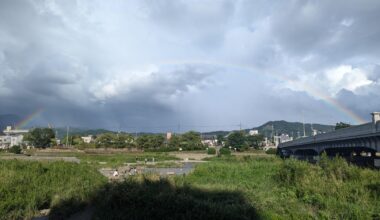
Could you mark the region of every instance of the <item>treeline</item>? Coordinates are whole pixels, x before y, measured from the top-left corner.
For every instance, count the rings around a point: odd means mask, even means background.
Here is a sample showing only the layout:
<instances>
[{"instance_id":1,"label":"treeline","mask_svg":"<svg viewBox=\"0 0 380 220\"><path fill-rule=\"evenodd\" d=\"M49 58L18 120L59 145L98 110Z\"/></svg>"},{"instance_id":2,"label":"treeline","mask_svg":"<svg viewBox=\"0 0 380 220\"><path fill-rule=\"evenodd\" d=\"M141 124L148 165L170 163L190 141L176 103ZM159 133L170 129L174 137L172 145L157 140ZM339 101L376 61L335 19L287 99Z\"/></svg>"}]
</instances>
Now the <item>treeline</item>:
<instances>
[{"instance_id":1,"label":"treeline","mask_svg":"<svg viewBox=\"0 0 380 220\"><path fill-rule=\"evenodd\" d=\"M128 133L106 133L95 136L93 140L89 143L85 143L81 136L77 135L73 135L68 137L64 137L60 142L64 145L68 145L81 148L91 147L96 148L135 148L147 150L160 150L164 151L177 150L181 149L184 150L201 150L206 148L207 146L203 145L200 133L191 131L185 133L172 135L172 136L168 141L163 134L144 134L136 137Z\"/></svg>"},{"instance_id":2,"label":"treeline","mask_svg":"<svg viewBox=\"0 0 380 220\"><path fill-rule=\"evenodd\" d=\"M230 147L235 149L239 151L243 151L249 149L249 148L260 149L263 147L264 136L260 134L256 135L250 135L248 134L244 131L236 131L227 135L227 137L220 135L217 136L217 140L218 144L224 147L230 148Z\"/></svg>"},{"instance_id":3,"label":"treeline","mask_svg":"<svg viewBox=\"0 0 380 220\"><path fill-rule=\"evenodd\" d=\"M47 128L36 128L29 131L24 137L24 141L25 145L44 148L58 145L65 146L72 146L80 148L134 148L148 150L160 150L164 151L179 150L202 150L208 147L202 143L201 133L191 131L181 134L173 134L169 140L162 134L144 134L136 137L128 133L105 133L94 136L89 143L85 143L84 139L79 135L72 135L62 138L58 144L53 129ZM249 135L243 131L235 131L226 136L218 135L217 138L217 144L222 147L231 148L241 151L251 148L259 149L263 147L264 135Z\"/></svg>"}]
</instances>

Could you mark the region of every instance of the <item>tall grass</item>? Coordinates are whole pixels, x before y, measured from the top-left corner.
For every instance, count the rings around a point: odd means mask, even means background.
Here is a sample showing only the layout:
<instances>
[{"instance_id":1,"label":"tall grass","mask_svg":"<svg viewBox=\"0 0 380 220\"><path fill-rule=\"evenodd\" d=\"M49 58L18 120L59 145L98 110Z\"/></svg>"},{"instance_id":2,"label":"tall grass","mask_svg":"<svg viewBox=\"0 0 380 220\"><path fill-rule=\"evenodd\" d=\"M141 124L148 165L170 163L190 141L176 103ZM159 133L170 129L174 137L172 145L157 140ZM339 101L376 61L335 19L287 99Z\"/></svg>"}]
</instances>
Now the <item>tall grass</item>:
<instances>
[{"instance_id":1,"label":"tall grass","mask_svg":"<svg viewBox=\"0 0 380 220\"><path fill-rule=\"evenodd\" d=\"M0 215L5 219L29 218L44 208L53 207L52 216L61 217L74 212L87 205L94 207L93 219L260 219L380 219L380 171L362 168L347 164L343 159L337 158L333 160L323 157L317 165L295 160L282 160L276 157L228 156L211 158L207 163L198 164L192 174L164 179L156 177L145 178L139 177L120 182L105 183L105 179L92 166L60 162L48 163L13 161L0 161Z\"/></svg>"},{"instance_id":2,"label":"tall grass","mask_svg":"<svg viewBox=\"0 0 380 220\"><path fill-rule=\"evenodd\" d=\"M0 161L0 219L27 219L39 214L39 210L49 208L61 203L61 201L72 199L77 204L83 204L88 201L95 190L106 183L106 179L93 168L85 165L63 162L36 162L12 160ZM81 207L72 207L73 203L69 203L67 209L70 213Z\"/></svg>"},{"instance_id":3,"label":"tall grass","mask_svg":"<svg viewBox=\"0 0 380 220\"><path fill-rule=\"evenodd\" d=\"M311 207L313 211L313 215L319 218L338 219L363 219L380 218L380 172L373 170L360 168L356 166L350 165L342 158L335 158L331 160L323 156L318 165L311 165L305 162L290 160L285 161L281 167L281 171L276 176L279 183L284 189L295 194L296 198L307 206Z\"/></svg>"},{"instance_id":4,"label":"tall grass","mask_svg":"<svg viewBox=\"0 0 380 220\"><path fill-rule=\"evenodd\" d=\"M373 219L380 218L380 172L349 165L341 158L330 160L325 156L317 166L306 162L294 160L283 160L276 158L259 158L245 157L241 158L231 157L214 158L212 163L199 165L192 174L184 178L177 178L177 182L188 184L205 189L231 190L240 192L245 195L250 204L255 207L263 218L268 219L278 218L283 219L306 219L310 218L341 219Z\"/></svg>"},{"instance_id":5,"label":"tall grass","mask_svg":"<svg viewBox=\"0 0 380 220\"><path fill-rule=\"evenodd\" d=\"M174 220L178 219L189 220L207 219L210 220L221 220L240 219L245 220L258 218L256 210L246 200L242 193L234 191L224 191L213 189L201 189L188 185L183 185L175 184L165 179L155 179L151 177L140 180L136 179L129 179L120 183L116 182L110 184L99 192L94 203L96 208L93 219L128 219L137 220L146 219L153 220L157 219Z\"/></svg>"}]
</instances>

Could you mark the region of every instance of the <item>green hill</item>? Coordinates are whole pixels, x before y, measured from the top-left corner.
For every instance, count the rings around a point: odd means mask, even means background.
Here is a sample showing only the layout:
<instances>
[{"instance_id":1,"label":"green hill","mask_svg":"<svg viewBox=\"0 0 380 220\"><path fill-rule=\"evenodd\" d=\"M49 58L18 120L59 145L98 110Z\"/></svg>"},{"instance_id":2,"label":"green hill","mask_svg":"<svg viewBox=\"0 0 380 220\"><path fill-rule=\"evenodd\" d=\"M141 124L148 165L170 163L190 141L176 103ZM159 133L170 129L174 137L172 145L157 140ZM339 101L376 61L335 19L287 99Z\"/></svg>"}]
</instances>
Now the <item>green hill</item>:
<instances>
[{"instance_id":1,"label":"green hill","mask_svg":"<svg viewBox=\"0 0 380 220\"><path fill-rule=\"evenodd\" d=\"M267 137L271 137L272 133L272 125L273 127L273 134L287 134L295 138L299 136L303 136L303 124L299 122L289 122L283 120L279 121L270 121L260 126L249 129L244 129L244 131L249 132L249 130L258 130L260 134L261 134ZM305 124L305 132L308 137L312 134L312 128L316 130L320 133L330 132L334 130L335 126L331 125L316 124L312 124L308 123L310 124ZM221 135L225 136L232 131L214 131L210 132L203 133L204 136L214 136Z\"/></svg>"},{"instance_id":2,"label":"green hill","mask_svg":"<svg viewBox=\"0 0 380 220\"><path fill-rule=\"evenodd\" d=\"M252 129L256 130L260 131L258 132L263 135L269 137L272 135L272 129L274 134L287 134L295 138L299 136L303 136L303 124L299 122L289 122L285 121L281 120L283 121L270 121L258 127ZM315 124L311 124L307 123L306 125L305 123L305 130L306 136L311 136L312 132L312 128L320 133L324 133L333 131L335 127L335 126L331 125ZM248 130L246 131L251 130L251 129L246 129ZM272 128L273 125L273 130Z\"/></svg>"}]
</instances>

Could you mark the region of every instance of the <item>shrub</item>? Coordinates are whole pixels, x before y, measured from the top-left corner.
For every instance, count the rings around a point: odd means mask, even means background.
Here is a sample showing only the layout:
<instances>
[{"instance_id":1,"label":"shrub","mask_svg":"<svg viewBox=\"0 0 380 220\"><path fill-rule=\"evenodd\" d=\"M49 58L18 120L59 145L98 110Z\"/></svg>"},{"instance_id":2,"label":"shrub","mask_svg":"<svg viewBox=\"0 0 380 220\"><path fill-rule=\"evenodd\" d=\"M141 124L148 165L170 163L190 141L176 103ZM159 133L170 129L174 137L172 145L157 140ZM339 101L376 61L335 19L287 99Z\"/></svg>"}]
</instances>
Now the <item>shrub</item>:
<instances>
[{"instance_id":1,"label":"shrub","mask_svg":"<svg viewBox=\"0 0 380 220\"><path fill-rule=\"evenodd\" d=\"M273 148L271 148L266 151L264 152L267 154L276 154L277 153L277 149Z\"/></svg>"},{"instance_id":2,"label":"shrub","mask_svg":"<svg viewBox=\"0 0 380 220\"><path fill-rule=\"evenodd\" d=\"M300 202L311 205L317 210L318 215L331 219L370 219L378 214L380 209L376 209L377 205L377 196L372 189L374 188L372 184L368 189L368 185L376 182L375 185L379 184L378 180L380 176L377 171L367 170L354 166L350 165L342 158L336 157L332 160L325 155L322 155L321 159L317 165L313 165L303 161L299 161L291 159L284 162L278 171L276 180L285 191L292 191ZM365 204L369 203L375 203L370 209Z\"/></svg>"},{"instance_id":3,"label":"shrub","mask_svg":"<svg viewBox=\"0 0 380 220\"><path fill-rule=\"evenodd\" d=\"M11 153L18 154L21 154L21 147L17 145L13 146L9 149L10 154Z\"/></svg>"},{"instance_id":4,"label":"shrub","mask_svg":"<svg viewBox=\"0 0 380 220\"><path fill-rule=\"evenodd\" d=\"M214 148L208 148L207 153L207 154L211 155L215 155L216 153L216 149Z\"/></svg>"},{"instance_id":5,"label":"shrub","mask_svg":"<svg viewBox=\"0 0 380 220\"><path fill-rule=\"evenodd\" d=\"M221 148L219 152L220 152L221 155L231 155L231 151L227 148Z\"/></svg>"},{"instance_id":6,"label":"shrub","mask_svg":"<svg viewBox=\"0 0 380 220\"><path fill-rule=\"evenodd\" d=\"M144 149L144 152L169 152L178 151L178 148L172 147L160 147L162 148L152 149Z\"/></svg>"}]
</instances>

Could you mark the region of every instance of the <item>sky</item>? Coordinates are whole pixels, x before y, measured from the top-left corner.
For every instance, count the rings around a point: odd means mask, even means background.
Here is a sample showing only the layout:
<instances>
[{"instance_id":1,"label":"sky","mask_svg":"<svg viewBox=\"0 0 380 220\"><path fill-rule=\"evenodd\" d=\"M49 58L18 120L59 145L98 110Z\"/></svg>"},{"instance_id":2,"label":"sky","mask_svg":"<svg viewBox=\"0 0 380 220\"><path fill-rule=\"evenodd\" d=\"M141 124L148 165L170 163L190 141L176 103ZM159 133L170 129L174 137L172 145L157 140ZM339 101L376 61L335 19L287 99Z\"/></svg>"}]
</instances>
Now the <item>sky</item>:
<instances>
[{"instance_id":1,"label":"sky","mask_svg":"<svg viewBox=\"0 0 380 220\"><path fill-rule=\"evenodd\" d=\"M285 0L281 1L249 0L75 0L0 0L0 114L16 114L25 120L24 126L46 125L83 127L130 131L175 131L197 130L201 131L226 130L254 127L271 120L304 121L310 123L334 124L339 121L358 124L371 120L369 113L380 110L380 6L380 1L376 0Z\"/></svg>"}]
</instances>

